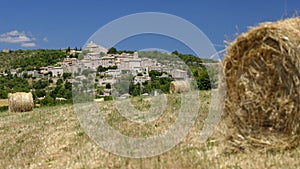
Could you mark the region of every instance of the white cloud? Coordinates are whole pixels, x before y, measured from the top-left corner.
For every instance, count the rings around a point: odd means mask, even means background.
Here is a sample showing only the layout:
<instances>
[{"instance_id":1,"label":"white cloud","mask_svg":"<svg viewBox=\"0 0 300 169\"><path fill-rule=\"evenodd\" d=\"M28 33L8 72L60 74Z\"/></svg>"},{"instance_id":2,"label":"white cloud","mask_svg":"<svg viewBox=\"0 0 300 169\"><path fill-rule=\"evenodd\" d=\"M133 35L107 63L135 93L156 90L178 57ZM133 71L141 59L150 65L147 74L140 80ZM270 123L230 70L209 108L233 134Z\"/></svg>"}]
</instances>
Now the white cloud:
<instances>
[{"instance_id":1,"label":"white cloud","mask_svg":"<svg viewBox=\"0 0 300 169\"><path fill-rule=\"evenodd\" d=\"M44 37L43 40L44 42L48 42L48 38L46 37Z\"/></svg>"},{"instance_id":2,"label":"white cloud","mask_svg":"<svg viewBox=\"0 0 300 169\"><path fill-rule=\"evenodd\" d=\"M28 35L23 32L20 32L16 30L14 30L9 32L1 34L0 35L0 42L8 43L12 43L19 44L23 47L32 47L36 46L35 41L36 40L32 35Z\"/></svg>"},{"instance_id":3,"label":"white cloud","mask_svg":"<svg viewBox=\"0 0 300 169\"><path fill-rule=\"evenodd\" d=\"M19 32L17 30L13 30L13 31L5 33L7 36L15 36L19 35Z\"/></svg>"},{"instance_id":4,"label":"white cloud","mask_svg":"<svg viewBox=\"0 0 300 169\"><path fill-rule=\"evenodd\" d=\"M37 45L33 42L29 42L31 43L22 43L21 46L24 47L35 47Z\"/></svg>"}]
</instances>

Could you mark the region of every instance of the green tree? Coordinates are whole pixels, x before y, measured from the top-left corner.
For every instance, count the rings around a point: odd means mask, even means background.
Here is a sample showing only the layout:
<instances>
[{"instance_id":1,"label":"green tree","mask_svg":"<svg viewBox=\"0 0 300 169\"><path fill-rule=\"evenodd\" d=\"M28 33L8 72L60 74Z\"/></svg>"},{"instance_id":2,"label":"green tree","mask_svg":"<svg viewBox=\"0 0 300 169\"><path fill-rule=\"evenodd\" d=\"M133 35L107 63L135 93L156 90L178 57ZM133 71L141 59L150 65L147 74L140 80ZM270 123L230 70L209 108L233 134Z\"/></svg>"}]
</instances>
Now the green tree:
<instances>
[{"instance_id":1,"label":"green tree","mask_svg":"<svg viewBox=\"0 0 300 169\"><path fill-rule=\"evenodd\" d=\"M6 99L9 92L8 90L2 90L1 88L0 93L0 98L2 99Z\"/></svg>"},{"instance_id":2,"label":"green tree","mask_svg":"<svg viewBox=\"0 0 300 169\"><path fill-rule=\"evenodd\" d=\"M23 78L25 79L29 78L29 76L26 72L22 74Z\"/></svg>"},{"instance_id":3,"label":"green tree","mask_svg":"<svg viewBox=\"0 0 300 169\"><path fill-rule=\"evenodd\" d=\"M57 86L61 86L63 84L63 80L62 79L58 79L56 83Z\"/></svg>"},{"instance_id":4,"label":"green tree","mask_svg":"<svg viewBox=\"0 0 300 169\"><path fill-rule=\"evenodd\" d=\"M40 101L41 105L46 106L51 106L55 105L55 100L48 94L47 94L44 99Z\"/></svg>"},{"instance_id":5,"label":"green tree","mask_svg":"<svg viewBox=\"0 0 300 169\"><path fill-rule=\"evenodd\" d=\"M34 92L37 97L42 97L46 96L46 94L45 90L37 90Z\"/></svg>"},{"instance_id":6,"label":"green tree","mask_svg":"<svg viewBox=\"0 0 300 169\"><path fill-rule=\"evenodd\" d=\"M162 76L163 73L155 70L150 70L149 73L150 78L151 76L151 80L153 80L158 76Z\"/></svg>"},{"instance_id":7,"label":"green tree","mask_svg":"<svg viewBox=\"0 0 300 169\"><path fill-rule=\"evenodd\" d=\"M50 83L46 80L40 80L42 79L38 80L37 82L33 83L33 88L36 89L42 89L46 88L49 84Z\"/></svg>"},{"instance_id":8,"label":"green tree","mask_svg":"<svg viewBox=\"0 0 300 169\"><path fill-rule=\"evenodd\" d=\"M104 72L108 70L108 69L104 67L101 65L97 68L98 73L99 72Z\"/></svg>"},{"instance_id":9,"label":"green tree","mask_svg":"<svg viewBox=\"0 0 300 169\"><path fill-rule=\"evenodd\" d=\"M114 66L110 66L106 69L115 69L119 68L115 65Z\"/></svg>"},{"instance_id":10,"label":"green tree","mask_svg":"<svg viewBox=\"0 0 300 169\"><path fill-rule=\"evenodd\" d=\"M113 99L113 97L111 96L104 96L104 101L114 100Z\"/></svg>"},{"instance_id":11,"label":"green tree","mask_svg":"<svg viewBox=\"0 0 300 169\"><path fill-rule=\"evenodd\" d=\"M71 49L70 48L69 46L66 50L66 53L69 53Z\"/></svg>"},{"instance_id":12,"label":"green tree","mask_svg":"<svg viewBox=\"0 0 300 169\"><path fill-rule=\"evenodd\" d=\"M129 86L129 94L133 96L137 96L140 95L141 91L141 87L140 83L134 84L132 81Z\"/></svg>"},{"instance_id":13,"label":"green tree","mask_svg":"<svg viewBox=\"0 0 300 169\"><path fill-rule=\"evenodd\" d=\"M72 73L68 73L64 72L63 75L63 79L65 80L71 77L72 77Z\"/></svg>"},{"instance_id":14,"label":"green tree","mask_svg":"<svg viewBox=\"0 0 300 169\"><path fill-rule=\"evenodd\" d=\"M151 82L149 82L147 81L142 84L142 86L143 84L142 93L150 93L152 90L151 86Z\"/></svg>"},{"instance_id":15,"label":"green tree","mask_svg":"<svg viewBox=\"0 0 300 169\"><path fill-rule=\"evenodd\" d=\"M106 89L111 89L111 84L109 83L106 84Z\"/></svg>"},{"instance_id":16,"label":"green tree","mask_svg":"<svg viewBox=\"0 0 300 169\"><path fill-rule=\"evenodd\" d=\"M71 58L77 58L78 60L79 56L79 53L75 53L69 56Z\"/></svg>"},{"instance_id":17,"label":"green tree","mask_svg":"<svg viewBox=\"0 0 300 169\"><path fill-rule=\"evenodd\" d=\"M71 83L67 81L66 81L65 85L64 85L66 90L72 91L72 83Z\"/></svg>"},{"instance_id":18,"label":"green tree","mask_svg":"<svg viewBox=\"0 0 300 169\"><path fill-rule=\"evenodd\" d=\"M171 53L174 55L179 55L179 52L176 50Z\"/></svg>"},{"instance_id":19,"label":"green tree","mask_svg":"<svg viewBox=\"0 0 300 169\"><path fill-rule=\"evenodd\" d=\"M59 98L64 97L65 93L65 88L64 87L60 87L60 89L59 89L57 94L56 97L61 97Z\"/></svg>"},{"instance_id":20,"label":"green tree","mask_svg":"<svg viewBox=\"0 0 300 169\"><path fill-rule=\"evenodd\" d=\"M116 48L113 47L109 49L107 53L110 54L117 54L118 52Z\"/></svg>"},{"instance_id":21,"label":"green tree","mask_svg":"<svg viewBox=\"0 0 300 169\"><path fill-rule=\"evenodd\" d=\"M196 78L199 91L200 90L209 90L211 89L211 85L210 78L206 70L200 70L199 73L199 77Z\"/></svg>"}]
</instances>

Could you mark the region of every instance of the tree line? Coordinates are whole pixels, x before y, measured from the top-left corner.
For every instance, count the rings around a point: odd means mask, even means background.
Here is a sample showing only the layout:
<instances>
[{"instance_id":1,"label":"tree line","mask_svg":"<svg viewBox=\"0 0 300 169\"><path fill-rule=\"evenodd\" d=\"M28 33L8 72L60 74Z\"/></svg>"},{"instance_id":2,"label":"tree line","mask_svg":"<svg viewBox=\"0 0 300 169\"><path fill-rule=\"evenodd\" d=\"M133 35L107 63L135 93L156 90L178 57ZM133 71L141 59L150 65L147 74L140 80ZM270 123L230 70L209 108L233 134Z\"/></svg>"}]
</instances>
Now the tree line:
<instances>
[{"instance_id":1,"label":"tree line","mask_svg":"<svg viewBox=\"0 0 300 169\"><path fill-rule=\"evenodd\" d=\"M43 49L38 49L36 50L16 50L12 51L8 52L10 53L0 52L0 72L6 71L7 72L11 70L12 69L21 68L20 72L24 70L28 71L51 65L55 65L58 62L63 61L63 59L70 55L69 54L66 50Z\"/></svg>"},{"instance_id":2,"label":"tree line","mask_svg":"<svg viewBox=\"0 0 300 169\"><path fill-rule=\"evenodd\" d=\"M37 79L29 76L23 76L19 77L15 75L9 74L6 76L0 76L0 99L7 99L8 93L23 92L29 92L31 91L36 104L41 104L42 106L47 105L56 105L62 103L55 100L57 97L66 99L65 103L72 103L72 83L69 82L71 75L70 73L65 73L59 78L54 83L54 79L50 77ZM40 97L45 97L43 100L39 100Z\"/></svg>"}]
</instances>

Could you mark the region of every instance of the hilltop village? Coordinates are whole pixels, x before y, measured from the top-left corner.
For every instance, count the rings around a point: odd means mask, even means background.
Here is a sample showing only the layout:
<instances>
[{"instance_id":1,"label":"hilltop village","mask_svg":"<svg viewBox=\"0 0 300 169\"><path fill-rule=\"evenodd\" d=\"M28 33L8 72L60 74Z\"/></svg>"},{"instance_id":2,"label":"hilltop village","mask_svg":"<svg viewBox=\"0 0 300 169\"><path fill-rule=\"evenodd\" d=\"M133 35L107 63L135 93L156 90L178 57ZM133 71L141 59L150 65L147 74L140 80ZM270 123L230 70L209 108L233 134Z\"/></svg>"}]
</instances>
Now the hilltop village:
<instances>
[{"instance_id":1,"label":"hilltop village","mask_svg":"<svg viewBox=\"0 0 300 169\"><path fill-rule=\"evenodd\" d=\"M48 83L48 85L54 87L51 89L41 87L39 88L29 87L31 92L46 90L38 93L35 98L37 100L44 100L49 92L53 100L67 100L71 98L71 93L70 89L65 95L57 89L53 89L53 88L57 88L58 83L61 85L68 85L68 87L63 86L63 89L70 88L70 84L86 79L89 73L96 74L94 94L99 98L111 99L112 91L112 86L116 84L122 76L129 75L132 77L131 82L131 87L132 91L128 91L119 93L119 97L128 97L131 95L144 95L146 96L150 94L151 89L156 88L160 89L166 93L169 89L168 83L173 80L189 80L188 72L181 66L185 63L181 60L172 61L168 60L160 60L143 57L139 57L139 52L131 52L113 53L92 41L86 45L85 50L68 49L68 56L53 65L44 66L36 68L35 67L31 70L24 70L23 67L12 69L8 72L4 72L0 73L0 76L7 76L8 74L13 77L29 77L36 80L30 82L29 86L38 82L42 83L45 79L54 84L52 85ZM158 80L155 84L147 83L152 80ZM9 52L9 50L4 50L1 52ZM52 94L54 90L56 90L56 93ZM71 76L75 74L75 78Z\"/></svg>"},{"instance_id":2,"label":"hilltop village","mask_svg":"<svg viewBox=\"0 0 300 169\"><path fill-rule=\"evenodd\" d=\"M172 63L173 65L164 65L159 62L155 59L145 58L140 58L138 52L129 53L111 54L107 54L108 51L104 48L98 45L91 41L86 47L86 52L83 59L81 60L74 59L70 60L65 60L62 67L64 71L77 73L82 72L81 76L76 76L76 79L82 80L86 78L84 75L84 71L93 72L97 72L96 83L97 87L104 87L106 88L98 92L99 96L110 96L112 92L111 86L115 84L115 83L119 83L119 79L123 76L130 75L133 77L132 81L133 85L140 85L145 83L151 80L151 76L148 72L160 72L155 76L159 75L160 78L167 78L175 80L188 80L188 76L187 71L176 68L174 65L178 65L180 63ZM133 94L130 90L128 94L123 92L121 97L125 97ZM145 91L141 91L138 93L145 95L150 95ZM184 62L178 61L182 64Z\"/></svg>"}]
</instances>

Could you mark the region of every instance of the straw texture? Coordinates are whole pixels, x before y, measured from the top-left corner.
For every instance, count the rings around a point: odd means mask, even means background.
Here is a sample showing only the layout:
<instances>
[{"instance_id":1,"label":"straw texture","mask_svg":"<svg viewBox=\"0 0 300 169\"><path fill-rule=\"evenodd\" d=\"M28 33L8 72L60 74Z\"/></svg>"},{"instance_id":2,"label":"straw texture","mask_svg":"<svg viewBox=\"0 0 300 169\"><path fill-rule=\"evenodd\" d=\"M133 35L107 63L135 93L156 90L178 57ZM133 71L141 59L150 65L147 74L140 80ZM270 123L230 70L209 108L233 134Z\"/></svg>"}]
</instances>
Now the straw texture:
<instances>
[{"instance_id":1,"label":"straw texture","mask_svg":"<svg viewBox=\"0 0 300 169\"><path fill-rule=\"evenodd\" d=\"M263 149L292 148L299 145L300 123L300 116L299 112L300 106L300 20L298 17L279 21L274 23L269 22L260 24L259 26L252 28L247 32L241 35L233 42L228 47L223 63L227 88L225 106L225 112L228 117L228 124L231 129L229 134L232 145L243 150L255 147L265 148Z\"/></svg>"},{"instance_id":2,"label":"straw texture","mask_svg":"<svg viewBox=\"0 0 300 169\"><path fill-rule=\"evenodd\" d=\"M11 112L23 112L32 111L33 109L33 97L31 92L29 93L22 92L18 92L13 94L11 93L8 94L9 110Z\"/></svg>"}]
</instances>

